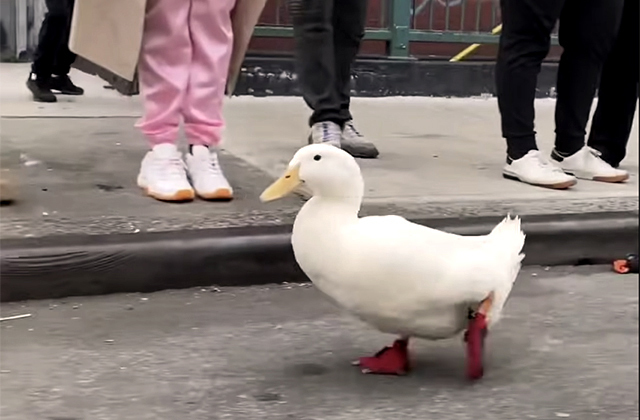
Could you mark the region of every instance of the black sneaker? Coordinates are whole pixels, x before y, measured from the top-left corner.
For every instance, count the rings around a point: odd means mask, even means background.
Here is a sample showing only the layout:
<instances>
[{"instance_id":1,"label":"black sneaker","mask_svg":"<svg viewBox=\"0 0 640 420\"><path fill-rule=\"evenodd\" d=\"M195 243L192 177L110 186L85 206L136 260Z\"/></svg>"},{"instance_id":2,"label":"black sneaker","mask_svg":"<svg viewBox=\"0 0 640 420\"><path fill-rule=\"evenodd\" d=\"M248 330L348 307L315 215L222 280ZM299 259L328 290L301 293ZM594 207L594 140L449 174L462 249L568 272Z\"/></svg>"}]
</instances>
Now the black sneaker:
<instances>
[{"instance_id":1,"label":"black sneaker","mask_svg":"<svg viewBox=\"0 0 640 420\"><path fill-rule=\"evenodd\" d=\"M51 90L57 91L64 95L71 95L78 96L84 94L84 90L74 84L71 80L67 74L62 76L53 76L50 81L49 84Z\"/></svg>"},{"instance_id":2,"label":"black sneaker","mask_svg":"<svg viewBox=\"0 0 640 420\"><path fill-rule=\"evenodd\" d=\"M31 73L26 83L26 85L31 92L33 96L33 100L37 102L41 102L52 103L57 101L56 96L52 93L47 80L40 79L33 73Z\"/></svg>"}]
</instances>

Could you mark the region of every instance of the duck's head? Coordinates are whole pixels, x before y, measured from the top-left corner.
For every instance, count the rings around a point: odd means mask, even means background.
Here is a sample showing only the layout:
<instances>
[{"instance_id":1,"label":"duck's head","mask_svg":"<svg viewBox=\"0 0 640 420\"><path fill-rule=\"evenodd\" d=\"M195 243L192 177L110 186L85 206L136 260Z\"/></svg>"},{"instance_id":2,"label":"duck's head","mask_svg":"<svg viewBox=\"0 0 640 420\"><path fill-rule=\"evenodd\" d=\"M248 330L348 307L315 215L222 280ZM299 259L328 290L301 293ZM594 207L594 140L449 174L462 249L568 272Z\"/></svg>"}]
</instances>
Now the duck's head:
<instances>
[{"instance_id":1,"label":"duck's head","mask_svg":"<svg viewBox=\"0 0 640 420\"><path fill-rule=\"evenodd\" d=\"M260 199L264 202L272 201L286 196L302 185L311 192L314 197L319 197L335 199L341 199L360 202L363 195L364 185L359 165L348 153L334 146L319 144L312 144L299 149L290 162L285 173L261 194Z\"/></svg>"}]
</instances>

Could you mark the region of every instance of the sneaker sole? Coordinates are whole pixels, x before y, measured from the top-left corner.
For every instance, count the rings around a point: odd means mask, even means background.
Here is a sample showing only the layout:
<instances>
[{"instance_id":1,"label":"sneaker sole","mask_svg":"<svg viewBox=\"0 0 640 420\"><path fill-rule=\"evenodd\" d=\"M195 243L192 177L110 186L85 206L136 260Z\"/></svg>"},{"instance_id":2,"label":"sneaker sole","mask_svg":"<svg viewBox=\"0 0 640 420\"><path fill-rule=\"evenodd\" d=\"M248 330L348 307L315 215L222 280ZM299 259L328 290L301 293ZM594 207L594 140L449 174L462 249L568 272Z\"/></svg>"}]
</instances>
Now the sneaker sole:
<instances>
[{"instance_id":1,"label":"sneaker sole","mask_svg":"<svg viewBox=\"0 0 640 420\"><path fill-rule=\"evenodd\" d=\"M200 193L196 192L196 195L200 198L204 200L211 201L229 201L233 200L233 193L230 189L222 188L224 189L219 189L211 193Z\"/></svg>"},{"instance_id":2,"label":"sneaker sole","mask_svg":"<svg viewBox=\"0 0 640 420\"><path fill-rule=\"evenodd\" d=\"M28 90L32 93L32 97L34 102L43 103L53 103L57 102L57 99L54 94L54 96L47 99L42 98L37 96L35 89L32 89L27 82L26 86Z\"/></svg>"},{"instance_id":3,"label":"sneaker sole","mask_svg":"<svg viewBox=\"0 0 640 420\"><path fill-rule=\"evenodd\" d=\"M355 158L366 159L375 159L379 156L379 152L366 153L362 153L352 152L346 148L342 148L342 150L344 150L348 153L353 157Z\"/></svg>"},{"instance_id":4,"label":"sneaker sole","mask_svg":"<svg viewBox=\"0 0 640 420\"><path fill-rule=\"evenodd\" d=\"M602 182L609 183L621 183L626 181L630 178L629 174L620 175L607 177L602 177L584 176L583 174L570 172L569 170L564 172L577 178L592 181Z\"/></svg>"},{"instance_id":5,"label":"sneaker sole","mask_svg":"<svg viewBox=\"0 0 640 420\"><path fill-rule=\"evenodd\" d=\"M593 180L596 181L610 183L621 183L626 181L630 178L629 174L624 174L626 175L622 175L611 177L593 177Z\"/></svg>"},{"instance_id":6,"label":"sneaker sole","mask_svg":"<svg viewBox=\"0 0 640 420\"><path fill-rule=\"evenodd\" d=\"M55 93L56 93L60 95L71 96L83 96L84 94L84 92L80 93L75 93L59 91L55 89L50 89Z\"/></svg>"},{"instance_id":7,"label":"sneaker sole","mask_svg":"<svg viewBox=\"0 0 640 420\"><path fill-rule=\"evenodd\" d=\"M577 184L577 180L574 180L557 183L551 184L543 184L533 183L525 181L514 175L503 173L503 177L506 179L517 181L527 184L540 187L557 190L564 190L569 188Z\"/></svg>"},{"instance_id":8,"label":"sneaker sole","mask_svg":"<svg viewBox=\"0 0 640 420\"><path fill-rule=\"evenodd\" d=\"M339 148L345 151L355 158L366 159L375 159L380 155L378 150L367 152L359 153L349 147L345 147L341 145L339 146L335 144L331 143L314 143L310 136L307 140L309 145L314 144L329 144Z\"/></svg>"},{"instance_id":9,"label":"sneaker sole","mask_svg":"<svg viewBox=\"0 0 640 420\"><path fill-rule=\"evenodd\" d=\"M43 103L55 103L57 102L57 98L54 97L53 99L44 99L34 96L33 99L34 102Z\"/></svg>"},{"instance_id":10,"label":"sneaker sole","mask_svg":"<svg viewBox=\"0 0 640 420\"><path fill-rule=\"evenodd\" d=\"M178 190L175 194L171 195L167 195L159 194L149 190L150 189L146 187L140 186L143 190L147 196L151 197L159 201L168 202L186 202L193 201L195 197L195 192L192 190Z\"/></svg>"},{"instance_id":11,"label":"sneaker sole","mask_svg":"<svg viewBox=\"0 0 640 420\"><path fill-rule=\"evenodd\" d=\"M341 144L341 149L345 151L355 158L368 159L374 159L379 156L379 152L377 148L371 144L372 145L366 146L358 145L357 143L353 144L353 142L345 142Z\"/></svg>"}]
</instances>

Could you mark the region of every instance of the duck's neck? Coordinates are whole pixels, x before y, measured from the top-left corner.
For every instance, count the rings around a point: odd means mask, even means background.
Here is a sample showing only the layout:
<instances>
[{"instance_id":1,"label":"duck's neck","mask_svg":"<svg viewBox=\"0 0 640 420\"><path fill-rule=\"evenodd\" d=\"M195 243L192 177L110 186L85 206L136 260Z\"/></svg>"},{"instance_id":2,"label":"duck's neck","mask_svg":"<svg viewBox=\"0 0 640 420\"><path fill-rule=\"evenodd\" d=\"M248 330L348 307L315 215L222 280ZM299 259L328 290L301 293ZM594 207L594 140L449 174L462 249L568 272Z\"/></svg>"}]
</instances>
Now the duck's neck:
<instances>
[{"instance_id":1,"label":"duck's neck","mask_svg":"<svg viewBox=\"0 0 640 420\"><path fill-rule=\"evenodd\" d=\"M316 222L323 221L325 227L353 222L357 220L361 204L361 197L346 198L342 197L338 198L315 196L306 202L298 215Z\"/></svg>"},{"instance_id":2,"label":"duck's neck","mask_svg":"<svg viewBox=\"0 0 640 420\"><path fill-rule=\"evenodd\" d=\"M313 191L313 197L307 201L299 213L296 222L306 221L304 229L309 229L314 230L316 229L306 225L313 225L317 227L323 226L326 228L336 227L337 228L357 221L359 212L364 194L364 184L363 179L359 176L342 183L339 188L329 188L325 186L324 191L321 187Z\"/></svg>"}]
</instances>

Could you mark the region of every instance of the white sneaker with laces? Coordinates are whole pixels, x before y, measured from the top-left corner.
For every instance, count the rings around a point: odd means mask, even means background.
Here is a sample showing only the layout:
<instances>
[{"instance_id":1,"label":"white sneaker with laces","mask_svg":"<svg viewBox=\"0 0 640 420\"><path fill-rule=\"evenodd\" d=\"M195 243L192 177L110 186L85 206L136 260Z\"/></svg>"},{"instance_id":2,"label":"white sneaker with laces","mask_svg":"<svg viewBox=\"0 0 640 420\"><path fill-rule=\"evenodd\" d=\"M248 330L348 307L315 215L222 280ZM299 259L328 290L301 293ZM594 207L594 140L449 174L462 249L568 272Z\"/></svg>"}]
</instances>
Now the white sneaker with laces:
<instances>
[{"instance_id":1,"label":"white sneaker with laces","mask_svg":"<svg viewBox=\"0 0 640 420\"><path fill-rule=\"evenodd\" d=\"M158 200L174 202L189 201L193 200L195 195L193 190L187 179L184 162L181 155L174 144L158 144L150 151L145 156L142 161L140 171L137 180L138 186L145 190L148 195Z\"/></svg>"},{"instance_id":2,"label":"white sneaker with laces","mask_svg":"<svg viewBox=\"0 0 640 420\"><path fill-rule=\"evenodd\" d=\"M552 162L542 156L538 150L531 150L522 158L515 160L507 158L507 163L503 169L503 176L508 179L516 180L533 185L554 189L566 189L576 184L576 178L567 174Z\"/></svg>"},{"instance_id":3,"label":"white sneaker with laces","mask_svg":"<svg viewBox=\"0 0 640 420\"><path fill-rule=\"evenodd\" d=\"M552 153L552 159L558 162L561 168L567 173L573 175L577 178L612 183L618 183L626 181L629 177L628 172L623 170L614 168L608 163L603 160L600 152L588 146L584 146L582 149L570 156L564 157L555 150Z\"/></svg>"},{"instance_id":4,"label":"white sneaker with laces","mask_svg":"<svg viewBox=\"0 0 640 420\"><path fill-rule=\"evenodd\" d=\"M311 128L311 132L308 139L308 144L317 144L321 143L325 144L329 144L339 148L341 147L342 128L337 124L330 121L314 123Z\"/></svg>"},{"instance_id":5,"label":"white sneaker with laces","mask_svg":"<svg viewBox=\"0 0 640 420\"><path fill-rule=\"evenodd\" d=\"M217 153L204 146L198 145L194 145L186 156L186 162L189 178L197 195L201 198L207 200L231 200L233 197L233 191L228 181L224 175L219 162Z\"/></svg>"}]
</instances>

